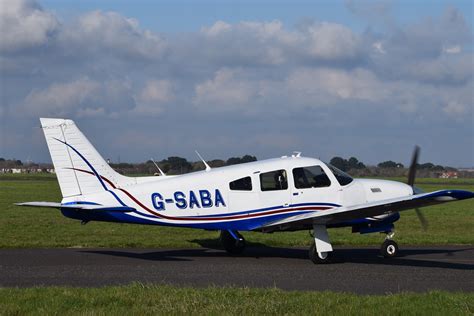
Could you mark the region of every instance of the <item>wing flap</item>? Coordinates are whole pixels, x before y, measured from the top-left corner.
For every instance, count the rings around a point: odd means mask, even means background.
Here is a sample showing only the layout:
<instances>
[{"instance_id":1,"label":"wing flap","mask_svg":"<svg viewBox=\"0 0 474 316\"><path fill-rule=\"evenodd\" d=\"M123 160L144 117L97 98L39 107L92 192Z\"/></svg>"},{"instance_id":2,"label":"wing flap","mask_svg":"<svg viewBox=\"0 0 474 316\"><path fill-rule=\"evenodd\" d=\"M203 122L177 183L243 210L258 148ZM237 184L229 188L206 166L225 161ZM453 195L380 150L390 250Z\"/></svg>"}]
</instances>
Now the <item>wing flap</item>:
<instances>
[{"instance_id":1,"label":"wing flap","mask_svg":"<svg viewBox=\"0 0 474 316\"><path fill-rule=\"evenodd\" d=\"M14 203L19 206L36 207L42 207L62 209L88 210L95 211L99 211L122 212L132 212L137 210L131 207L125 206L107 206L96 204L85 204L81 203L67 204L63 204L55 202L24 202L22 203Z\"/></svg>"},{"instance_id":2,"label":"wing flap","mask_svg":"<svg viewBox=\"0 0 474 316\"><path fill-rule=\"evenodd\" d=\"M340 207L325 211L317 211L301 215L293 216L284 219L269 223L264 226L266 228L283 225L319 224L332 224L357 219L393 213L416 208L443 203L447 202L473 198L474 192L459 190L443 190L433 192L391 199L362 204L348 207Z\"/></svg>"}]
</instances>

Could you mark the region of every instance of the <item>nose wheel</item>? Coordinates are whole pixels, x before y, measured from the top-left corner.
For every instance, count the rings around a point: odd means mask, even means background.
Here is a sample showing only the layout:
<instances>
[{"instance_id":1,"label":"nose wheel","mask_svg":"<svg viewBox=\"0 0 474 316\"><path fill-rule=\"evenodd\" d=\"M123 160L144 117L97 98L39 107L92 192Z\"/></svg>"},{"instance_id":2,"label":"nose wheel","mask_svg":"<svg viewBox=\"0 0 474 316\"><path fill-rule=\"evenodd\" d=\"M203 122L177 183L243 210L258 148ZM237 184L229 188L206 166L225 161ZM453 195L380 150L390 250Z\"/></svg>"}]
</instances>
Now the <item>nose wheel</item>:
<instances>
[{"instance_id":1,"label":"nose wheel","mask_svg":"<svg viewBox=\"0 0 474 316\"><path fill-rule=\"evenodd\" d=\"M398 256L399 252L399 248L398 245L392 238L394 234L395 233L391 232L387 234L387 238L386 239L383 243L381 247L381 255L386 258L392 258Z\"/></svg>"},{"instance_id":2,"label":"nose wheel","mask_svg":"<svg viewBox=\"0 0 474 316\"><path fill-rule=\"evenodd\" d=\"M315 264L323 264L331 262L332 253L333 249L329 239L329 236L325 225L318 225L314 224L313 227L313 232L312 237L313 235L314 240L309 250L309 257L311 261Z\"/></svg>"},{"instance_id":3,"label":"nose wheel","mask_svg":"<svg viewBox=\"0 0 474 316\"><path fill-rule=\"evenodd\" d=\"M309 250L309 257L311 261L315 264L325 264L331 262L332 254L332 252L319 252L318 253L315 242L314 244L313 242Z\"/></svg>"}]
</instances>

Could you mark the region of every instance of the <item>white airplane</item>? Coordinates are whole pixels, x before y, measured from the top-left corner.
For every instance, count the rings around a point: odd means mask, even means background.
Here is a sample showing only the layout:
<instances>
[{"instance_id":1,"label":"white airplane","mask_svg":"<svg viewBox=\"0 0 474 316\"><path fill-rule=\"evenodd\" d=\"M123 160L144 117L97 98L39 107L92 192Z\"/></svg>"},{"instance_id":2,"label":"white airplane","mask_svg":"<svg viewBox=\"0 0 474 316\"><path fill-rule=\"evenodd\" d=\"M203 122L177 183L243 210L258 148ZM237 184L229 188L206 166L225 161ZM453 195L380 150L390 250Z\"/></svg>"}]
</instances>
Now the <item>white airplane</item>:
<instances>
[{"instance_id":1,"label":"white airplane","mask_svg":"<svg viewBox=\"0 0 474 316\"><path fill-rule=\"evenodd\" d=\"M368 179L354 179L336 168L317 159L302 157L299 153L289 156L212 169L204 162L207 170L176 176L126 177L114 171L79 130L72 120L64 119L40 118L41 123L56 172L63 198L61 203L47 202L28 202L16 205L59 208L65 217L81 220L83 224L92 221L103 221L196 228L210 230L221 230L220 239L226 251L233 254L242 252L246 243L239 231L254 231L268 233L312 229L314 241L309 251L309 257L315 263L329 263L333 249L327 232L327 228L352 227L352 232L361 234L379 232L387 234L380 251L384 257L395 257L398 253L398 245L393 239L394 222L398 220L400 211L446 202L474 198L474 192L458 190L445 190L423 193L413 186L418 155L418 147L415 151L409 174L408 184L392 181ZM427 224L417 209L422 225Z\"/></svg>"}]
</instances>

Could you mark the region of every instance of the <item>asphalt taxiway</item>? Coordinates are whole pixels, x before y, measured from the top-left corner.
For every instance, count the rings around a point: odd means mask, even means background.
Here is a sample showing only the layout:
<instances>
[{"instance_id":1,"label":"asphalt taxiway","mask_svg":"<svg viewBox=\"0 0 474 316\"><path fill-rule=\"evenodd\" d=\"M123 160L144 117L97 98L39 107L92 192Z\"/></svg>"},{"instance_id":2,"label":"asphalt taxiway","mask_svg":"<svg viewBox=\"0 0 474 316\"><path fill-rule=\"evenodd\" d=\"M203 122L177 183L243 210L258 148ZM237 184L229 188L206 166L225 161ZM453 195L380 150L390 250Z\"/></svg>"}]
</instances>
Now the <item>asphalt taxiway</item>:
<instances>
[{"instance_id":1,"label":"asphalt taxiway","mask_svg":"<svg viewBox=\"0 0 474 316\"><path fill-rule=\"evenodd\" d=\"M287 290L325 290L351 292L365 294L381 294L405 291L423 292L431 290L464 291L474 292L474 247L468 246L461 247L442 246L438 247L402 247L400 256L391 260L380 257L376 248L335 248L334 263L325 265L314 265L308 258L307 249L293 248L249 247L242 256L229 256L224 251L204 248L200 249L86 249L77 248L59 249L0 249L0 287L25 287L45 285L59 285L91 287L109 285L127 284L131 282L157 283L203 287L213 285L221 286L276 287Z\"/></svg>"}]
</instances>

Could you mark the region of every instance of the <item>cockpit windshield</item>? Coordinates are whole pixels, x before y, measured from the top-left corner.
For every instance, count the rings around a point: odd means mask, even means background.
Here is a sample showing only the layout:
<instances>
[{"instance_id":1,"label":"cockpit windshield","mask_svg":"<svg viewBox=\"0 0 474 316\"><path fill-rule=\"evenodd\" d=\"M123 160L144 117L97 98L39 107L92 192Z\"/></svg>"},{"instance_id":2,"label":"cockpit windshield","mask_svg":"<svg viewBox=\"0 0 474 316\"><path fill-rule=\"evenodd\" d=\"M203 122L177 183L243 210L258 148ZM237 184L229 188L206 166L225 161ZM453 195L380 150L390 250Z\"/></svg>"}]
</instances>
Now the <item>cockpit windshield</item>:
<instances>
[{"instance_id":1,"label":"cockpit windshield","mask_svg":"<svg viewBox=\"0 0 474 316\"><path fill-rule=\"evenodd\" d=\"M335 177L341 186L344 186L350 184L353 180L353 178L349 175L335 167L329 164L327 164L328 168L332 171Z\"/></svg>"}]
</instances>

